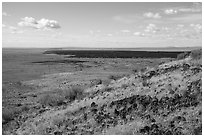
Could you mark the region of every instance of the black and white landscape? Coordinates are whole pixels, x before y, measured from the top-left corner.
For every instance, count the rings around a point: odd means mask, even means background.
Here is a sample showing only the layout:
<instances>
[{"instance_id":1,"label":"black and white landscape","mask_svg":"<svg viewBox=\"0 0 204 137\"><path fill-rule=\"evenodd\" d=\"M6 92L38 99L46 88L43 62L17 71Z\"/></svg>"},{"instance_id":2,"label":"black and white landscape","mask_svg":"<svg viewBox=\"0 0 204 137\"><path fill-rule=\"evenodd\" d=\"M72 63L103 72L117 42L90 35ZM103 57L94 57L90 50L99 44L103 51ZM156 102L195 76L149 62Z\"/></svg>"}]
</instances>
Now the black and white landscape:
<instances>
[{"instance_id":1,"label":"black and white landscape","mask_svg":"<svg viewBox=\"0 0 204 137\"><path fill-rule=\"evenodd\" d=\"M83 2L58 2L54 3L48 2L21 3L17 2L2 2L2 9L2 131L2 135L128 135L202 135L202 3L184 2L167 3L156 2L152 3L148 2L107 2Z\"/></svg>"}]
</instances>

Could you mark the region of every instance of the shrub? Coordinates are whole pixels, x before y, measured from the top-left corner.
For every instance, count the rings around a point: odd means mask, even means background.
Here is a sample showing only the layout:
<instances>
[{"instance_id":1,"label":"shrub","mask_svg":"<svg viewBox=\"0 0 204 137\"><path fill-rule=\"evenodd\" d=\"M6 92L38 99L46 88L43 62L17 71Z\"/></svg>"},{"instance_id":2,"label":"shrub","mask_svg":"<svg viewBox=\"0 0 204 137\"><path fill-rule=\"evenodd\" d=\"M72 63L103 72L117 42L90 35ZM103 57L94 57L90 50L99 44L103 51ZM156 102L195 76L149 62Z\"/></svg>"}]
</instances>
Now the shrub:
<instances>
[{"instance_id":1,"label":"shrub","mask_svg":"<svg viewBox=\"0 0 204 137\"><path fill-rule=\"evenodd\" d=\"M4 110L3 108L2 115L2 120L4 120L3 124L4 123L6 123L14 119L15 116L21 112L21 110L20 109L12 108L5 108Z\"/></svg>"},{"instance_id":2,"label":"shrub","mask_svg":"<svg viewBox=\"0 0 204 137\"><path fill-rule=\"evenodd\" d=\"M90 86L90 87L94 87L93 86L102 84L102 80L100 79L94 79L96 80L92 80Z\"/></svg>"},{"instance_id":3,"label":"shrub","mask_svg":"<svg viewBox=\"0 0 204 137\"><path fill-rule=\"evenodd\" d=\"M47 95L43 95L39 100L39 103L44 106L57 106L63 103L64 99L64 97L60 95L54 94L45 94Z\"/></svg>"},{"instance_id":4,"label":"shrub","mask_svg":"<svg viewBox=\"0 0 204 137\"><path fill-rule=\"evenodd\" d=\"M26 105L25 105L21 107L21 111L28 111L29 109L30 108Z\"/></svg>"},{"instance_id":5,"label":"shrub","mask_svg":"<svg viewBox=\"0 0 204 137\"><path fill-rule=\"evenodd\" d=\"M3 109L2 115L2 119L6 122L7 122L11 121L14 117L14 112L10 109L5 109L4 111Z\"/></svg>"},{"instance_id":6,"label":"shrub","mask_svg":"<svg viewBox=\"0 0 204 137\"><path fill-rule=\"evenodd\" d=\"M76 86L69 88L69 89L64 91L64 97L70 101L73 101L77 99L82 99L84 96L84 91L82 87L77 87Z\"/></svg>"},{"instance_id":7,"label":"shrub","mask_svg":"<svg viewBox=\"0 0 204 137\"><path fill-rule=\"evenodd\" d=\"M52 124L58 127L59 129L61 125L62 127L63 123L65 124L66 117L62 116L56 116L58 117L54 117L52 120Z\"/></svg>"},{"instance_id":8,"label":"shrub","mask_svg":"<svg viewBox=\"0 0 204 137\"><path fill-rule=\"evenodd\" d=\"M129 86L127 84L123 84L120 86L124 89L125 89Z\"/></svg>"},{"instance_id":9,"label":"shrub","mask_svg":"<svg viewBox=\"0 0 204 137\"><path fill-rule=\"evenodd\" d=\"M17 81L16 84L20 86L22 86L22 82L21 81Z\"/></svg>"},{"instance_id":10,"label":"shrub","mask_svg":"<svg viewBox=\"0 0 204 137\"><path fill-rule=\"evenodd\" d=\"M190 56L194 59L198 59L202 58L202 50L200 48L199 50L195 50L191 51Z\"/></svg>"},{"instance_id":11,"label":"shrub","mask_svg":"<svg viewBox=\"0 0 204 137\"><path fill-rule=\"evenodd\" d=\"M111 75L107 78L114 80L117 80L123 77L124 76L118 75Z\"/></svg>"},{"instance_id":12,"label":"shrub","mask_svg":"<svg viewBox=\"0 0 204 137\"><path fill-rule=\"evenodd\" d=\"M189 56L189 52L183 52L185 53L181 53L177 55L177 59L180 60L185 58Z\"/></svg>"},{"instance_id":13,"label":"shrub","mask_svg":"<svg viewBox=\"0 0 204 137\"><path fill-rule=\"evenodd\" d=\"M77 99L82 99L84 96L84 91L82 87L78 87L74 86L75 87L72 87L66 90L59 90L57 93L53 94L48 94L44 95L39 99L39 103L45 106L58 106L64 104L65 99L66 100L69 100L71 102Z\"/></svg>"},{"instance_id":14,"label":"shrub","mask_svg":"<svg viewBox=\"0 0 204 137\"><path fill-rule=\"evenodd\" d=\"M131 70L134 72L132 73L137 73L139 71L136 69Z\"/></svg>"},{"instance_id":15,"label":"shrub","mask_svg":"<svg viewBox=\"0 0 204 137\"><path fill-rule=\"evenodd\" d=\"M145 80L143 80L142 83L143 86L145 87L149 85L147 81Z\"/></svg>"},{"instance_id":16,"label":"shrub","mask_svg":"<svg viewBox=\"0 0 204 137\"><path fill-rule=\"evenodd\" d=\"M106 79L102 81L102 84L106 86L110 84L111 80L110 79Z\"/></svg>"},{"instance_id":17,"label":"shrub","mask_svg":"<svg viewBox=\"0 0 204 137\"><path fill-rule=\"evenodd\" d=\"M104 89L104 91L111 92L109 91L113 90L113 87L106 86Z\"/></svg>"},{"instance_id":18,"label":"shrub","mask_svg":"<svg viewBox=\"0 0 204 137\"><path fill-rule=\"evenodd\" d=\"M146 70L146 68L141 68L141 70L140 70L143 74Z\"/></svg>"}]
</instances>

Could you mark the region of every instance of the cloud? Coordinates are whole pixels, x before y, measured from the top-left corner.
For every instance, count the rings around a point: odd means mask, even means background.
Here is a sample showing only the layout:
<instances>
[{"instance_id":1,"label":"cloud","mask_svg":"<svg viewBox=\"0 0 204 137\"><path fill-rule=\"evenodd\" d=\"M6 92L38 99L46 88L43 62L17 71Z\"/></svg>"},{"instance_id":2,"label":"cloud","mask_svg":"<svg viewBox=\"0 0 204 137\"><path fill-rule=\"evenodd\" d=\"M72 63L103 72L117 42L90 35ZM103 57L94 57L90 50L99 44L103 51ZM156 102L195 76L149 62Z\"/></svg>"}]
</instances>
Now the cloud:
<instances>
[{"instance_id":1,"label":"cloud","mask_svg":"<svg viewBox=\"0 0 204 137\"><path fill-rule=\"evenodd\" d=\"M183 12L201 12L201 10L199 9L186 8L182 8L178 9L178 11Z\"/></svg>"},{"instance_id":2,"label":"cloud","mask_svg":"<svg viewBox=\"0 0 204 137\"><path fill-rule=\"evenodd\" d=\"M40 20L36 20L35 18L31 17L25 17L21 19L22 21L18 23L19 26L24 27L29 27L42 30L56 29L60 28L60 26L58 22L54 20L45 19L43 18Z\"/></svg>"},{"instance_id":3,"label":"cloud","mask_svg":"<svg viewBox=\"0 0 204 137\"><path fill-rule=\"evenodd\" d=\"M160 28L156 28L158 27L154 24L148 24L148 27L147 25L144 31L146 32L155 33L160 30L158 29Z\"/></svg>"},{"instance_id":4,"label":"cloud","mask_svg":"<svg viewBox=\"0 0 204 137\"><path fill-rule=\"evenodd\" d=\"M125 33L129 33L131 31L129 30L121 30L121 32Z\"/></svg>"},{"instance_id":5,"label":"cloud","mask_svg":"<svg viewBox=\"0 0 204 137\"><path fill-rule=\"evenodd\" d=\"M185 7L173 7L168 9L164 9L164 14L170 15L180 13L197 13L202 12L202 3L197 2L193 3L191 6Z\"/></svg>"},{"instance_id":6,"label":"cloud","mask_svg":"<svg viewBox=\"0 0 204 137\"><path fill-rule=\"evenodd\" d=\"M194 2L191 7L184 8L186 7L178 9L180 12L202 12L202 3L198 2Z\"/></svg>"},{"instance_id":7,"label":"cloud","mask_svg":"<svg viewBox=\"0 0 204 137\"><path fill-rule=\"evenodd\" d=\"M7 26L4 24L2 24L2 27L5 28Z\"/></svg>"},{"instance_id":8,"label":"cloud","mask_svg":"<svg viewBox=\"0 0 204 137\"><path fill-rule=\"evenodd\" d=\"M196 32L201 33L202 31L202 25L200 24L190 24L189 26L193 28Z\"/></svg>"},{"instance_id":9,"label":"cloud","mask_svg":"<svg viewBox=\"0 0 204 137\"><path fill-rule=\"evenodd\" d=\"M14 31L18 29L17 28L12 26L9 26L9 29L14 30Z\"/></svg>"},{"instance_id":10,"label":"cloud","mask_svg":"<svg viewBox=\"0 0 204 137\"><path fill-rule=\"evenodd\" d=\"M144 33L138 32L134 32L133 35L138 36L144 37L145 36Z\"/></svg>"},{"instance_id":11,"label":"cloud","mask_svg":"<svg viewBox=\"0 0 204 137\"><path fill-rule=\"evenodd\" d=\"M162 31L169 32L170 30L170 28L166 27L162 27L161 29Z\"/></svg>"},{"instance_id":12,"label":"cloud","mask_svg":"<svg viewBox=\"0 0 204 137\"><path fill-rule=\"evenodd\" d=\"M165 12L164 13L168 15L177 14L178 11L174 9L167 9L163 11Z\"/></svg>"},{"instance_id":13,"label":"cloud","mask_svg":"<svg viewBox=\"0 0 204 137\"><path fill-rule=\"evenodd\" d=\"M109 34L111 33L108 34L106 35L110 37L113 36L113 34Z\"/></svg>"},{"instance_id":14,"label":"cloud","mask_svg":"<svg viewBox=\"0 0 204 137\"><path fill-rule=\"evenodd\" d=\"M5 12L2 12L2 15L5 16L9 16L11 15Z\"/></svg>"},{"instance_id":15,"label":"cloud","mask_svg":"<svg viewBox=\"0 0 204 137\"><path fill-rule=\"evenodd\" d=\"M155 13L155 14L151 12L146 12L148 13L144 13L143 16L149 18L160 19L161 17L159 13Z\"/></svg>"},{"instance_id":16,"label":"cloud","mask_svg":"<svg viewBox=\"0 0 204 137\"><path fill-rule=\"evenodd\" d=\"M177 27L182 28L185 26L182 24L178 24Z\"/></svg>"},{"instance_id":17,"label":"cloud","mask_svg":"<svg viewBox=\"0 0 204 137\"><path fill-rule=\"evenodd\" d=\"M200 24L195 23L191 23L191 24L186 25L188 24L183 25L185 24L178 24L174 26L173 27L171 31L167 33L164 33L170 36L171 38L180 39L201 39L202 35L202 25Z\"/></svg>"}]
</instances>

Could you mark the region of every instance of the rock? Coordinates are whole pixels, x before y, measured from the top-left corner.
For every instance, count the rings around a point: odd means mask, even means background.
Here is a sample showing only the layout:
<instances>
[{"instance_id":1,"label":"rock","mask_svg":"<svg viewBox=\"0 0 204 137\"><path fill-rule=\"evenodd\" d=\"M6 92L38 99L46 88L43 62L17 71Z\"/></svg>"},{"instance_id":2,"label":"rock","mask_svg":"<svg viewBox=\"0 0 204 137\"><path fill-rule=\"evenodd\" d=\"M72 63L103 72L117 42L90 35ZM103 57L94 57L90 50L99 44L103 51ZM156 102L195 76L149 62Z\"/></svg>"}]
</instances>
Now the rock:
<instances>
[{"instance_id":1,"label":"rock","mask_svg":"<svg viewBox=\"0 0 204 137\"><path fill-rule=\"evenodd\" d=\"M94 109L91 109L91 112L95 114L96 114L98 110L96 108L92 108Z\"/></svg>"},{"instance_id":2,"label":"rock","mask_svg":"<svg viewBox=\"0 0 204 137\"><path fill-rule=\"evenodd\" d=\"M151 130L156 129L158 129L160 127L156 124L152 124L151 126Z\"/></svg>"},{"instance_id":3,"label":"rock","mask_svg":"<svg viewBox=\"0 0 204 137\"><path fill-rule=\"evenodd\" d=\"M118 110L116 109L115 108L114 113L117 117L119 114L120 114Z\"/></svg>"},{"instance_id":4,"label":"rock","mask_svg":"<svg viewBox=\"0 0 204 137\"><path fill-rule=\"evenodd\" d=\"M176 92L172 89L169 89L169 94L174 94Z\"/></svg>"},{"instance_id":5,"label":"rock","mask_svg":"<svg viewBox=\"0 0 204 137\"><path fill-rule=\"evenodd\" d=\"M99 106L94 102L92 102L91 105L92 108L95 107Z\"/></svg>"},{"instance_id":6,"label":"rock","mask_svg":"<svg viewBox=\"0 0 204 137\"><path fill-rule=\"evenodd\" d=\"M54 133L52 134L57 135L62 135L62 131L54 131Z\"/></svg>"},{"instance_id":7,"label":"rock","mask_svg":"<svg viewBox=\"0 0 204 137\"><path fill-rule=\"evenodd\" d=\"M148 126L143 127L141 130L140 128L140 133L149 133L150 129L150 127Z\"/></svg>"}]
</instances>

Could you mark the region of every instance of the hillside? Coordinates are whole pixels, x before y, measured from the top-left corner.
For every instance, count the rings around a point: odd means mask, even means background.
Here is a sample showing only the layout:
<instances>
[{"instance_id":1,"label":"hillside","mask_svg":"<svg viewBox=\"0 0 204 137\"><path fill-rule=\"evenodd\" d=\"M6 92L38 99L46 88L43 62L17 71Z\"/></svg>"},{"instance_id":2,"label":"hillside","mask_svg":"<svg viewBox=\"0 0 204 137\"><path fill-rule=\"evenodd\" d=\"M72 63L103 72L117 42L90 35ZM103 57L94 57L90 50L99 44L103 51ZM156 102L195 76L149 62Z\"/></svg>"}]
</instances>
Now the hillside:
<instances>
[{"instance_id":1,"label":"hillside","mask_svg":"<svg viewBox=\"0 0 204 137\"><path fill-rule=\"evenodd\" d=\"M71 100L71 93L64 101L43 103L39 101L38 104L27 110L17 117L14 121L16 127L14 127L10 130L5 131L4 134L53 134L57 135L66 134L100 134L115 135L120 134L127 135L131 134L171 135L173 134L178 135L202 134L202 60L200 56L196 58L190 53L190 57L165 63L153 68L149 68L121 78L114 78L110 81L105 83L99 81L90 87L85 89L81 93L81 88L76 88L77 95ZM53 80L57 77L65 77L69 75L67 74L49 76L47 80L25 82L22 84L41 87L41 89L47 90L46 82ZM50 86L60 87L56 82L57 80ZM43 98L45 101L56 97L52 98ZM58 94L62 94L60 89Z\"/></svg>"}]
</instances>

